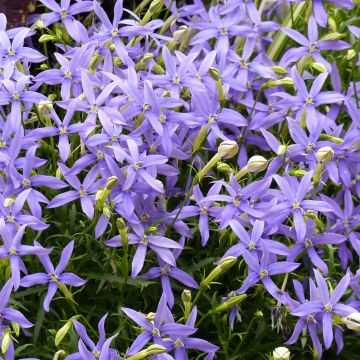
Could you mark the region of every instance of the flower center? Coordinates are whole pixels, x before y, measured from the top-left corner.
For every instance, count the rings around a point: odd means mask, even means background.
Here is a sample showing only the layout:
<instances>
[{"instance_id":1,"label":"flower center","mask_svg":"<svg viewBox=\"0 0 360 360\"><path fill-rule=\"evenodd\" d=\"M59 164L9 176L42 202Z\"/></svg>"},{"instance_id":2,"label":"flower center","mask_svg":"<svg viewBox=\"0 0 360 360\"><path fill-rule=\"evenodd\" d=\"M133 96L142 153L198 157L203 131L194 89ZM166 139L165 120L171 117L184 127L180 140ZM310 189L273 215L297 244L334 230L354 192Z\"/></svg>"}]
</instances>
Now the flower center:
<instances>
[{"instance_id":1,"label":"flower center","mask_svg":"<svg viewBox=\"0 0 360 360\"><path fill-rule=\"evenodd\" d=\"M143 111L151 110L151 105L148 103L144 103L143 107Z\"/></svg>"},{"instance_id":2,"label":"flower center","mask_svg":"<svg viewBox=\"0 0 360 360\"><path fill-rule=\"evenodd\" d=\"M50 282L58 282L58 276L53 272L49 274L50 280Z\"/></svg>"},{"instance_id":3,"label":"flower center","mask_svg":"<svg viewBox=\"0 0 360 360\"><path fill-rule=\"evenodd\" d=\"M268 276L268 271L266 269L262 269L259 276L260 278L261 279Z\"/></svg>"},{"instance_id":4,"label":"flower center","mask_svg":"<svg viewBox=\"0 0 360 360\"><path fill-rule=\"evenodd\" d=\"M174 346L175 348L184 347L184 343L179 339L177 339L174 344Z\"/></svg>"},{"instance_id":5,"label":"flower center","mask_svg":"<svg viewBox=\"0 0 360 360\"><path fill-rule=\"evenodd\" d=\"M28 179L23 179L22 184L23 188L28 187L31 185L30 180Z\"/></svg>"},{"instance_id":6,"label":"flower center","mask_svg":"<svg viewBox=\"0 0 360 360\"><path fill-rule=\"evenodd\" d=\"M302 208L301 207L299 202L295 201L292 206L293 210L298 209Z\"/></svg>"},{"instance_id":7,"label":"flower center","mask_svg":"<svg viewBox=\"0 0 360 360\"><path fill-rule=\"evenodd\" d=\"M176 74L173 78L173 84L180 84L180 77Z\"/></svg>"},{"instance_id":8,"label":"flower center","mask_svg":"<svg viewBox=\"0 0 360 360\"><path fill-rule=\"evenodd\" d=\"M220 30L220 34L223 35L227 35L228 33L228 31L226 27L221 27Z\"/></svg>"},{"instance_id":9,"label":"flower center","mask_svg":"<svg viewBox=\"0 0 360 360\"><path fill-rule=\"evenodd\" d=\"M62 19L68 16L66 9L61 9L61 17Z\"/></svg>"},{"instance_id":10,"label":"flower center","mask_svg":"<svg viewBox=\"0 0 360 360\"><path fill-rule=\"evenodd\" d=\"M332 311L332 305L329 303L324 306L324 311Z\"/></svg>"},{"instance_id":11,"label":"flower center","mask_svg":"<svg viewBox=\"0 0 360 360\"><path fill-rule=\"evenodd\" d=\"M309 105L314 104L313 98L309 95L306 99L306 104Z\"/></svg>"},{"instance_id":12,"label":"flower center","mask_svg":"<svg viewBox=\"0 0 360 360\"><path fill-rule=\"evenodd\" d=\"M13 247L15 246L11 247L9 251L9 255L17 255L17 251L15 247Z\"/></svg>"},{"instance_id":13,"label":"flower center","mask_svg":"<svg viewBox=\"0 0 360 360\"><path fill-rule=\"evenodd\" d=\"M208 213L208 210L206 206L203 206L200 211L200 214L205 215L209 214Z\"/></svg>"},{"instance_id":14,"label":"flower center","mask_svg":"<svg viewBox=\"0 0 360 360\"><path fill-rule=\"evenodd\" d=\"M147 235L144 235L142 239L140 241L141 244L148 245L148 242Z\"/></svg>"},{"instance_id":15,"label":"flower center","mask_svg":"<svg viewBox=\"0 0 360 360\"><path fill-rule=\"evenodd\" d=\"M143 163L142 161L139 161L135 163L134 166L134 167L136 171L140 169L142 167Z\"/></svg>"}]
</instances>

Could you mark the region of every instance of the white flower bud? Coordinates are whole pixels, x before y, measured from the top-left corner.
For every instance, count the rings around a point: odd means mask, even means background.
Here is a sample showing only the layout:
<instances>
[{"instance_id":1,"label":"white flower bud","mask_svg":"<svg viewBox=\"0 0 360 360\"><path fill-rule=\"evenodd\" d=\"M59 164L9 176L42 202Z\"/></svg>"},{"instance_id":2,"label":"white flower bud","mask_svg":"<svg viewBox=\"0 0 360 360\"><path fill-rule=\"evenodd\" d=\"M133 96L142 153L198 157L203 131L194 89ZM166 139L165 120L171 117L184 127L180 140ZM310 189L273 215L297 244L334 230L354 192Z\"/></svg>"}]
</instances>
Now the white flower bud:
<instances>
[{"instance_id":1,"label":"white flower bud","mask_svg":"<svg viewBox=\"0 0 360 360\"><path fill-rule=\"evenodd\" d=\"M53 103L49 100L41 100L38 106L39 112L43 115L47 115L51 114L51 113L53 109Z\"/></svg>"},{"instance_id":2,"label":"white flower bud","mask_svg":"<svg viewBox=\"0 0 360 360\"><path fill-rule=\"evenodd\" d=\"M360 331L360 312L353 312L345 318L345 323L347 327L348 328L355 331Z\"/></svg>"},{"instance_id":3,"label":"white flower bud","mask_svg":"<svg viewBox=\"0 0 360 360\"><path fill-rule=\"evenodd\" d=\"M334 157L334 153L333 149L329 146L326 146L319 149L316 154L316 157L319 163L326 163L330 162L333 158Z\"/></svg>"},{"instance_id":4,"label":"white flower bud","mask_svg":"<svg viewBox=\"0 0 360 360\"><path fill-rule=\"evenodd\" d=\"M288 348L284 347L277 347L273 352L273 359L276 360L289 360L291 354Z\"/></svg>"},{"instance_id":5,"label":"white flower bud","mask_svg":"<svg viewBox=\"0 0 360 360\"><path fill-rule=\"evenodd\" d=\"M227 140L229 141L224 141L219 145L218 149L218 153L221 158L229 159L230 158L234 157L238 152L239 148L236 142L231 140Z\"/></svg>"},{"instance_id":6,"label":"white flower bud","mask_svg":"<svg viewBox=\"0 0 360 360\"><path fill-rule=\"evenodd\" d=\"M259 156L257 155L252 157L248 160L247 167L248 171L251 172L260 172L266 169L268 163L266 159L262 156Z\"/></svg>"},{"instance_id":7,"label":"white flower bud","mask_svg":"<svg viewBox=\"0 0 360 360\"><path fill-rule=\"evenodd\" d=\"M182 25L173 33L173 37L175 41L180 42L183 40L184 40L184 36L186 33L188 29L189 28L185 25Z\"/></svg>"},{"instance_id":8,"label":"white flower bud","mask_svg":"<svg viewBox=\"0 0 360 360\"><path fill-rule=\"evenodd\" d=\"M279 156L284 155L287 149L287 146L285 145L281 145L278 147L277 154Z\"/></svg>"}]
</instances>

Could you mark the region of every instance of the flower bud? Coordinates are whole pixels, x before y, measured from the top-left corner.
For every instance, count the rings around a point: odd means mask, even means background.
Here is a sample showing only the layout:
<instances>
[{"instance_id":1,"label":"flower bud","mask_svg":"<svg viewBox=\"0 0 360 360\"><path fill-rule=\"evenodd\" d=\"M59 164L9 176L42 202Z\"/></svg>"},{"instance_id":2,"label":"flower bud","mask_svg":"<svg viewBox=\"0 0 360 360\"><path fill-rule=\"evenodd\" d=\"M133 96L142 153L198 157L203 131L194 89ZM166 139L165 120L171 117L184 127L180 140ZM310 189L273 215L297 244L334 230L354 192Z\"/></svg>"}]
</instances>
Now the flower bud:
<instances>
[{"instance_id":1,"label":"flower bud","mask_svg":"<svg viewBox=\"0 0 360 360\"><path fill-rule=\"evenodd\" d=\"M345 323L347 327L348 328L355 331L360 331L360 312L354 312L352 313L346 317L345 318Z\"/></svg>"},{"instance_id":2,"label":"flower bud","mask_svg":"<svg viewBox=\"0 0 360 360\"><path fill-rule=\"evenodd\" d=\"M332 148L328 146L326 146L319 149L316 154L316 157L319 163L326 163L330 162L333 158L334 156L334 152Z\"/></svg>"},{"instance_id":3,"label":"flower bud","mask_svg":"<svg viewBox=\"0 0 360 360\"><path fill-rule=\"evenodd\" d=\"M53 109L53 105L52 101L48 100L41 100L38 106L38 107L40 114L45 115L50 115Z\"/></svg>"},{"instance_id":4,"label":"flower bud","mask_svg":"<svg viewBox=\"0 0 360 360\"><path fill-rule=\"evenodd\" d=\"M263 156L259 156L257 155L252 157L248 160L247 167L248 171L256 173L256 172L260 172L266 169L268 164L267 159L266 160Z\"/></svg>"},{"instance_id":5,"label":"flower bud","mask_svg":"<svg viewBox=\"0 0 360 360\"><path fill-rule=\"evenodd\" d=\"M148 53L144 54L144 55L142 59L142 61L146 62L145 63L154 58L154 55L151 53Z\"/></svg>"},{"instance_id":6,"label":"flower bud","mask_svg":"<svg viewBox=\"0 0 360 360\"><path fill-rule=\"evenodd\" d=\"M279 156L284 155L286 153L287 147L286 145L281 145L278 147L277 154Z\"/></svg>"},{"instance_id":7,"label":"flower bud","mask_svg":"<svg viewBox=\"0 0 360 360\"><path fill-rule=\"evenodd\" d=\"M353 49L349 49L346 56L346 60L349 61L353 59L356 55L356 51Z\"/></svg>"},{"instance_id":8,"label":"flower bud","mask_svg":"<svg viewBox=\"0 0 360 360\"><path fill-rule=\"evenodd\" d=\"M152 14L154 14L160 11L161 11L162 8L165 2L165 0L153 0L150 5L149 8L149 12Z\"/></svg>"},{"instance_id":9,"label":"flower bud","mask_svg":"<svg viewBox=\"0 0 360 360\"><path fill-rule=\"evenodd\" d=\"M242 294L240 295L236 295L230 298L230 299L219 305L214 309L213 308L212 313L216 313L230 309L234 306L238 304L244 300L247 296L246 294Z\"/></svg>"},{"instance_id":10,"label":"flower bud","mask_svg":"<svg viewBox=\"0 0 360 360\"><path fill-rule=\"evenodd\" d=\"M238 153L239 149L239 148L236 142L231 140L226 140L228 141L224 141L219 145L218 149L218 153L222 159L229 159L233 157Z\"/></svg>"},{"instance_id":11,"label":"flower bud","mask_svg":"<svg viewBox=\"0 0 360 360\"><path fill-rule=\"evenodd\" d=\"M337 26L336 21L333 17L329 16L328 19L328 24L330 28L333 32L336 32L337 30Z\"/></svg>"},{"instance_id":12,"label":"flower bud","mask_svg":"<svg viewBox=\"0 0 360 360\"><path fill-rule=\"evenodd\" d=\"M59 345L63 339L70 329L72 325L72 320L69 320L60 328L56 334L55 339L55 346L59 346Z\"/></svg>"},{"instance_id":13,"label":"flower bud","mask_svg":"<svg viewBox=\"0 0 360 360\"><path fill-rule=\"evenodd\" d=\"M341 138L326 134L320 134L319 138L322 140L327 140L333 142L337 144L341 144L345 141Z\"/></svg>"},{"instance_id":14,"label":"flower bud","mask_svg":"<svg viewBox=\"0 0 360 360\"><path fill-rule=\"evenodd\" d=\"M317 62L313 62L309 65L313 68L318 71L322 73L327 72L327 68L321 63Z\"/></svg>"},{"instance_id":15,"label":"flower bud","mask_svg":"<svg viewBox=\"0 0 360 360\"><path fill-rule=\"evenodd\" d=\"M19 323L13 321L12 320L11 325L16 336L19 336L20 334L20 327Z\"/></svg>"},{"instance_id":16,"label":"flower bud","mask_svg":"<svg viewBox=\"0 0 360 360\"><path fill-rule=\"evenodd\" d=\"M11 206L15 201L15 199L11 197L12 198L5 198L4 203L4 207L6 208Z\"/></svg>"},{"instance_id":17,"label":"flower bud","mask_svg":"<svg viewBox=\"0 0 360 360\"><path fill-rule=\"evenodd\" d=\"M210 76L216 81L219 81L221 79L221 75L219 70L218 69L214 67L210 67L208 71Z\"/></svg>"},{"instance_id":18,"label":"flower bud","mask_svg":"<svg viewBox=\"0 0 360 360\"><path fill-rule=\"evenodd\" d=\"M228 270L237 262L237 258L232 256L229 256L220 261L220 262L201 283L201 286L206 286L210 285L213 280Z\"/></svg>"},{"instance_id":19,"label":"flower bud","mask_svg":"<svg viewBox=\"0 0 360 360\"><path fill-rule=\"evenodd\" d=\"M287 70L284 68L280 66L272 66L269 68L275 72L275 73L280 74L282 75L287 74Z\"/></svg>"},{"instance_id":20,"label":"flower bud","mask_svg":"<svg viewBox=\"0 0 360 360\"><path fill-rule=\"evenodd\" d=\"M105 188L109 191L111 191L118 182L118 178L116 176L113 176L109 177L106 183L106 184Z\"/></svg>"},{"instance_id":21,"label":"flower bud","mask_svg":"<svg viewBox=\"0 0 360 360\"><path fill-rule=\"evenodd\" d=\"M180 42L184 40L185 34L187 33L188 27L185 25L181 25L183 26L180 26L178 30L177 30L173 33L173 37L176 42Z\"/></svg>"},{"instance_id":22,"label":"flower bud","mask_svg":"<svg viewBox=\"0 0 360 360\"><path fill-rule=\"evenodd\" d=\"M53 360L59 360L60 358L64 358L68 355L67 354L64 350L60 350L56 352L54 357Z\"/></svg>"},{"instance_id":23,"label":"flower bud","mask_svg":"<svg viewBox=\"0 0 360 360\"><path fill-rule=\"evenodd\" d=\"M265 83L261 86L261 89L265 89L276 86L291 85L295 84L294 83L293 80L289 77L285 77L285 78L278 80L270 80Z\"/></svg>"},{"instance_id":24,"label":"flower bud","mask_svg":"<svg viewBox=\"0 0 360 360\"><path fill-rule=\"evenodd\" d=\"M291 354L288 348L284 347L279 347L274 350L272 355L274 360L289 360Z\"/></svg>"},{"instance_id":25,"label":"flower bud","mask_svg":"<svg viewBox=\"0 0 360 360\"><path fill-rule=\"evenodd\" d=\"M11 337L10 329L6 329L2 337L1 350L1 351L4 355L8 350L10 345Z\"/></svg>"},{"instance_id":26,"label":"flower bud","mask_svg":"<svg viewBox=\"0 0 360 360\"><path fill-rule=\"evenodd\" d=\"M222 173L227 174L231 173L232 171L232 169L228 164L220 162L217 165L217 170Z\"/></svg>"},{"instance_id":27,"label":"flower bud","mask_svg":"<svg viewBox=\"0 0 360 360\"><path fill-rule=\"evenodd\" d=\"M126 358L128 360L140 360L148 357L154 355L163 353L167 351L167 349L166 348L162 346L157 344L152 344L154 345L151 345L147 348L131 356Z\"/></svg>"},{"instance_id":28,"label":"flower bud","mask_svg":"<svg viewBox=\"0 0 360 360\"><path fill-rule=\"evenodd\" d=\"M300 169L293 169L288 171L289 175L300 177L302 177L306 175L307 173L307 171Z\"/></svg>"},{"instance_id":29,"label":"flower bud","mask_svg":"<svg viewBox=\"0 0 360 360\"><path fill-rule=\"evenodd\" d=\"M182 293L181 298L184 304L189 303L191 303L192 298L191 291L187 289L185 289Z\"/></svg>"}]
</instances>

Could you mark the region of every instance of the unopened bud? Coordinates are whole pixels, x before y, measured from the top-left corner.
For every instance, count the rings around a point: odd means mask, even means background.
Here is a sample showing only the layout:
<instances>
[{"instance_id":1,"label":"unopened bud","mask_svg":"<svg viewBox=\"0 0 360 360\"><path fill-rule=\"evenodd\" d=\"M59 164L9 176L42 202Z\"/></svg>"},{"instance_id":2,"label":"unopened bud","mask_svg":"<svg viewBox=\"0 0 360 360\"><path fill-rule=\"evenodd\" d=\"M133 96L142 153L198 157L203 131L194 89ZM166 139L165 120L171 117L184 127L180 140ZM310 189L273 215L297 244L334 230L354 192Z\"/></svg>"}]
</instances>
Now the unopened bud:
<instances>
[{"instance_id":1,"label":"unopened bud","mask_svg":"<svg viewBox=\"0 0 360 360\"><path fill-rule=\"evenodd\" d=\"M326 163L330 162L333 158L334 156L334 152L332 148L328 146L326 146L319 149L316 154L316 157L319 163Z\"/></svg>"},{"instance_id":2,"label":"unopened bud","mask_svg":"<svg viewBox=\"0 0 360 360\"><path fill-rule=\"evenodd\" d=\"M360 331L360 312L353 312L345 318L345 323L348 328L355 331Z\"/></svg>"},{"instance_id":3,"label":"unopened bud","mask_svg":"<svg viewBox=\"0 0 360 360\"><path fill-rule=\"evenodd\" d=\"M101 55L96 51L91 58L89 63L88 68L91 74L97 73L96 72L101 59Z\"/></svg>"},{"instance_id":4,"label":"unopened bud","mask_svg":"<svg viewBox=\"0 0 360 360\"><path fill-rule=\"evenodd\" d=\"M320 39L321 41L326 40L338 40L342 38L343 38L343 34L339 33L336 31L334 32L332 32L327 34Z\"/></svg>"},{"instance_id":5,"label":"unopened bud","mask_svg":"<svg viewBox=\"0 0 360 360\"><path fill-rule=\"evenodd\" d=\"M118 178L116 176L113 176L109 177L106 183L106 184L105 188L110 191L111 191L118 182Z\"/></svg>"},{"instance_id":6,"label":"unopened bud","mask_svg":"<svg viewBox=\"0 0 360 360\"><path fill-rule=\"evenodd\" d=\"M336 32L337 30L337 26L336 21L333 17L329 16L328 17L328 24L330 28L333 32Z\"/></svg>"},{"instance_id":7,"label":"unopened bud","mask_svg":"<svg viewBox=\"0 0 360 360\"><path fill-rule=\"evenodd\" d=\"M143 59L142 59L145 63L154 58L154 55L151 53L146 53L145 55L144 53Z\"/></svg>"},{"instance_id":8,"label":"unopened bud","mask_svg":"<svg viewBox=\"0 0 360 360\"><path fill-rule=\"evenodd\" d=\"M268 162L263 156L262 156L257 155L252 157L248 160L247 167L248 171L250 172L254 172L254 173L263 171L264 170L267 168Z\"/></svg>"},{"instance_id":9,"label":"unopened bud","mask_svg":"<svg viewBox=\"0 0 360 360\"><path fill-rule=\"evenodd\" d=\"M219 277L221 275L231 268L237 261L237 257L230 256L225 258L210 272L210 273L201 283L202 286L207 286L211 284L215 278Z\"/></svg>"},{"instance_id":10,"label":"unopened bud","mask_svg":"<svg viewBox=\"0 0 360 360\"><path fill-rule=\"evenodd\" d=\"M59 346L59 345L70 329L72 325L72 320L69 320L60 328L56 334L55 339L55 346Z\"/></svg>"},{"instance_id":11,"label":"unopened bud","mask_svg":"<svg viewBox=\"0 0 360 360\"><path fill-rule=\"evenodd\" d=\"M112 214L110 207L105 204L104 205L103 210L103 214L109 219L111 218Z\"/></svg>"},{"instance_id":12,"label":"unopened bud","mask_svg":"<svg viewBox=\"0 0 360 360\"><path fill-rule=\"evenodd\" d=\"M306 175L307 173L307 171L300 169L294 169L289 171L288 170L289 175L300 177L302 177Z\"/></svg>"},{"instance_id":13,"label":"unopened bud","mask_svg":"<svg viewBox=\"0 0 360 360\"><path fill-rule=\"evenodd\" d=\"M277 154L279 156L284 155L286 153L287 147L286 145L281 145L278 147Z\"/></svg>"},{"instance_id":14,"label":"unopened bud","mask_svg":"<svg viewBox=\"0 0 360 360\"><path fill-rule=\"evenodd\" d=\"M3 336L2 335L1 351L4 355L6 353L9 348L11 339L10 329L6 329Z\"/></svg>"},{"instance_id":15,"label":"unopened bud","mask_svg":"<svg viewBox=\"0 0 360 360\"><path fill-rule=\"evenodd\" d=\"M321 63L317 62L313 62L309 65L313 68L318 71L322 73L327 72L327 68Z\"/></svg>"},{"instance_id":16,"label":"unopened bud","mask_svg":"<svg viewBox=\"0 0 360 360\"><path fill-rule=\"evenodd\" d=\"M53 109L53 105L52 101L48 100L41 100L38 106L38 107L40 114L45 115L50 115Z\"/></svg>"},{"instance_id":17,"label":"unopened bud","mask_svg":"<svg viewBox=\"0 0 360 360\"><path fill-rule=\"evenodd\" d=\"M284 347L279 347L274 350L272 355L274 360L289 360L291 354L288 348Z\"/></svg>"},{"instance_id":18,"label":"unopened bud","mask_svg":"<svg viewBox=\"0 0 360 360\"><path fill-rule=\"evenodd\" d=\"M240 294L242 295L237 295L230 298L230 299L219 305L212 311L212 313L216 313L230 309L234 306L238 304L244 300L247 296L246 294Z\"/></svg>"},{"instance_id":19,"label":"unopened bud","mask_svg":"<svg viewBox=\"0 0 360 360\"><path fill-rule=\"evenodd\" d=\"M162 8L165 2L165 0L153 0L150 5L149 8L149 12L152 14L154 14L160 11L161 11Z\"/></svg>"},{"instance_id":20,"label":"unopened bud","mask_svg":"<svg viewBox=\"0 0 360 360\"><path fill-rule=\"evenodd\" d=\"M183 26L180 26L178 30L177 30L173 33L173 37L176 42L180 42L184 40L185 34L187 33L188 27L185 25L181 25Z\"/></svg>"},{"instance_id":21,"label":"unopened bud","mask_svg":"<svg viewBox=\"0 0 360 360\"><path fill-rule=\"evenodd\" d=\"M167 351L167 349L161 345L156 344L152 344L154 345L151 345L147 348L131 356L126 358L128 360L140 360L151 356L154 355L163 353Z\"/></svg>"},{"instance_id":22,"label":"unopened bud","mask_svg":"<svg viewBox=\"0 0 360 360\"><path fill-rule=\"evenodd\" d=\"M19 336L20 334L20 327L19 323L15 322L11 322L11 325L15 334L17 335L15 336Z\"/></svg>"},{"instance_id":23,"label":"unopened bud","mask_svg":"<svg viewBox=\"0 0 360 360\"><path fill-rule=\"evenodd\" d=\"M222 162L219 162L217 165L217 170L222 173L227 174L231 173L232 172L232 168L227 164Z\"/></svg>"},{"instance_id":24,"label":"unopened bud","mask_svg":"<svg viewBox=\"0 0 360 360\"><path fill-rule=\"evenodd\" d=\"M265 83L261 86L261 89L265 89L276 86L293 85L294 83L292 79L293 78L287 77L284 78L279 80L270 80Z\"/></svg>"},{"instance_id":25,"label":"unopened bud","mask_svg":"<svg viewBox=\"0 0 360 360\"><path fill-rule=\"evenodd\" d=\"M4 203L4 207L6 208L11 206L15 201L15 199L13 198L5 198Z\"/></svg>"},{"instance_id":26,"label":"unopened bud","mask_svg":"<svg viewBox=\"0 0 360 360\"><path fill-rule=\"evenodd\" d=\"M219 81L221 79L221 75L219 70L218 69L214 67L210 67L208 71L210 76L216 81Z\"/></svg>"},{"instance_id":27,"label":"unopened bud","mask_svg":"<svg viewBox=\"0 0 360 360\"><path fill-rule=\"evenodd\" d=\"M187 289L185 289L182 293L181 298L184 304L189 303L191 303L192 298L191 291Z\"/></svg>"},{"instance_id":28,"label":"unopened bud","mask_svg":"<svg viewBox=\"0 0 360 360\"><path fill-rule=\"evenodd\" d=\"M353 59L356 55L356 51L354 49L350 49L350 51L349 49L346 56L346 60L349 61Z\"/></svg>"},{"instance_id":29,"label":"unopened bud","mask_svg":"<svg viewBox=\"0 0 360 360\"><path fill-rule=\"evenodd\" d=\"M224 141L219 145L218 149L218 153L222 159L229 159L233 157L238 153L239 149L239 148L236 142L232 140L226 140L228 141Z\"/></svg>"},{"instance_id":30,"label":"unopened bud","mask_svg":"<svg viewBox=\"0 0 360 360\"><path fill-rule=\"evenodd\" d=\"M280 66L272 66L269 68L275 72L275 73L280 74L282 75L287 74L287 70L284 68Z\"/></svg>"}]
</instances>

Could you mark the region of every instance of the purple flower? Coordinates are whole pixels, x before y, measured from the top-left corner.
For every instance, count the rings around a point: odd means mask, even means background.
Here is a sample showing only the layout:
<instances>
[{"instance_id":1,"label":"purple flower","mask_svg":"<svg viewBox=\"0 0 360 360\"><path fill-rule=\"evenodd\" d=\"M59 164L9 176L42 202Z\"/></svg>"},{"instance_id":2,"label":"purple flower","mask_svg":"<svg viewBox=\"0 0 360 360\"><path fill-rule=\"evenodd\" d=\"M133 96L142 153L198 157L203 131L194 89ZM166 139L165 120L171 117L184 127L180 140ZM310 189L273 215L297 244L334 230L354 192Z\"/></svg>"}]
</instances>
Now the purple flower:
<instances>
[{"instance_id":1,"label":"purple flower","mask_svg":"<svg viewBox=\"0 0 360 360\"><path fill-rule=\"evenodd\" d=\"M166 263L159 258L158 261L161 266L151 268L148 272L141 276L142 279L147 280L154 279L160 277L163 291L164 296L165 295L167 303L171 309L174 305L174 297L171 286L170 279L171 278L175 279L185 285L185 286L197 289L199 286L192 276L180 269L176 267L170 265ZM182 249L174 249L173 252L175 259L179 257ZM182 237L178 245L184 246L185 237Z\"/></svg>"},{"instance_id":2,"label":"purple flower","mask_svg":"<svg viewBox=\"0 0 360 360\"><path fill-rule=\"evenodd\" d=\"M194 333L198 330L192 326L175 323L170 311L166 306L166 301L164 296L161 296L158 307L152 322L146 315L132 309L123 307L122 310L125 314L140 326L143 330L140 335L136 338L127 352L127 355L132 355L139 351L151 340L155 343L166 346L166 342L162 341L163 336L177 337L182 336L186 337ZM214 347L215 351L216 347Z\"/></svg>"},{"instance_id":3,"label":"purple flower","mask_svg":"<svg viewBox=\"0 0 360 360\"><path fill-rule=\"evenodd\" d=\"M248 288L253 286L261 280L261 281L266 289L274 298L283 300L282 298L283 294L278 292L279 290L270 277L278 274L289 273L298 268L300 264L291 262L284 261L280 262L276 262L276 258L266 251L263 252L263 254L259 260L257 256L252 256L246 249L242 250L242 255L247 265L248 265L249 273L242 286L235 292L238 294L242 294L246 292Z\"/></svg>"},{"instance_id":4,"label":"purple flower","mask_svg":"<svg viewBox=\"0 0 360 360\"><path fill-rule=\"evenodd\" d=\"M331 66L320 53L320 51L325 50L342 50L348 48L349 44L343 41L339 40L318 40L318 30L316 22L313 16L311 16L308 22L308 39L303 35L295 30L288 28L282 28L282 31L291 38L302 46L298 48L292 48L287 51L283 56L281 62L284 66L288 66L291 63L297 61L301 58L307 55L312 56L316 61L325 65L328 71L331 71Z\"/></svg>"},{"instance_id":5,"label":"purple flower","mask_svg":"<svg viewBox=\"0 0 360 360\"><path fill-rule=\"evenodd\" d=\"M312 177L313 176L312 172L308 172L301 180L300 183L293 177L288 176L284 178L277 175L273 176L278 185L279 186L284 197L282 201L265 214L264 218L265 220L277 218L279 222L287 218L291 213L293 216L294 225L296 232L299 242L304 239L306 232L306 224L303 215L304 209L310 209L315 211L328 212L333 211L333 208L326 202L319 200L306 200L305 197L310 190Z\"/></svg>"},{"instance_id":6,"label":"purple flower","mask_svg":"<svg viewBox=\"0 0 360 360\"><path fill-rule=\"evenodd\" d=\"M79 41L79 36L78 38L79 33L77 25L77 20L75 20L74 15L85 12L90 12L93 8L93 1L80 0L74 4L70 5L70 0L61 0L60 5L54 0L40 0L41 3L52 11L41 16L42 25L46 27L52 24L61 20L69 34L74 40Z\"/></svg>"},{"instance_id":7,"label":"purple flower","mask_svg":"<svg viewBox=\"0 0 360 360\"><path fill-rule=\"evenodd\" d=\"M333 314L339 314L342 316L346 316L355 311L352 307L339 303L340 298L343 296L350 282L350 277L349 272L344 276L330 295L326 281L318 271L314 269L314 272L318 288L318 294L320 298L319 300L313 300L305 303L297 307L292 313L294 316L305 317L311 315L321 315L323 328L322 328L324 343L326 350L330 347L333 340L333 327L332 322L333 318Z\"/></svg>"},{"instance_id":8,"label":"purple flower","mask_svg":"<svg viewBox=\"0 0 360 360\"><path fill-rule=\"evenodd\" d=\"M64 249L62 252L59 263L55 269L48 255L43 253L43 254L38 256L40 261L45 269L47 273L37 273L26 276L21 279L20 285L24 287L30 287L39 284L48 283L48 291L43 304L45 311L49 311L50 303L56 292L60 284L64 284L77 287L83 285L86 281L82 279L73 273L65 272L64 271L70 260L74 244L73 239ZM39 246L39 243L34 242Z\"/></svg>"},{"instance_id":9,"label":"purple flower","mask_svg":"<svg viewBox=\"0 0 360 360\"><path fill-rule=\"evenodd\" d=\"M132 229L134 230L135 234L128 234L129 244L137 244L137 248L132 261L132 270L131 275L134 279L138 275L143 267L148 247L158 255L160 259L171 266L176 267L176 260L170 249L182 249L181 245L174 241L165 237L151 234L146 234L141 224L137 225L133 225ZM113 247L123 246L119 235L105 242L106 245Z\"/></svg>"},{"instance_id":10,"label":"purple flower","mask_svg":"<svg viewBox=\"0 0 360 360\"><path fill-rule=\"evenodd\" d=\"M39 257L49 254L52 250L44 248L39 244L35 242L33 246L20 244L25 231L26 225L21 225L17 231L12 227L6 225L2 217L0 220L0 234L4 242L4 245L0 247L0 258L9 258L10 262L11 272L11 278L13 282L14 290L17 290L20 284L20 272L27 273L26 268L20 256L31 255L35 255Z\"/></svg>"},{"instance_id":11,"label":"purple flower","mask_svg":"<svg viewBox=\"0 0 360 360\"><path fill-rule=\"evenodd\" d=\"M64 165L59 163L58 165L65 179L75 190L71 190L58 195L51 200L47 206L47 208L53 208L58 207L75 200L80 199L81 206L84 213L92 220L94 213L94 194L97 191L98 187L95 182L97 178L98 172L96 168L92 168L88 173L84 179L82 184L77 177L78 176L68 174L70 169Z\"/></svg>"},{"instance_id":12,"label":"purple flower","mask_svg":"<svg viewBox=\"0 0 360 360\"><path fill-rule=\"evenodd\" d=\"M31 62L37 63L41 62L47 58L36 50L29 47L24 47L24 40L29 35L30 29L24 28L17 33L12 41L9 40L9 34L2 30L0 30L0 56L5 59L5 63L7 63L25 60Z\"/></svg>"},{"instance_id":13,"label":"purple flower","mask_svg":"<svg viewBox=\"0 0 360 360\"><path fill-rule=\"evenodd\" d=\"M84 326L78 321L74 319L73 321L74 327L76 331L80 337L78 344L79 352L70 355L66 357L66 360L80 360L84 359L89 360L120 360L120 359L116 350L110 348L111 342L118 334L116 334L107 339L106 340L105 325L105 321L107 317L106 313L100 320L98 324L99 339L97 343L95 344L88 335L86 330Z\"/></svg>"}]
</instances>

